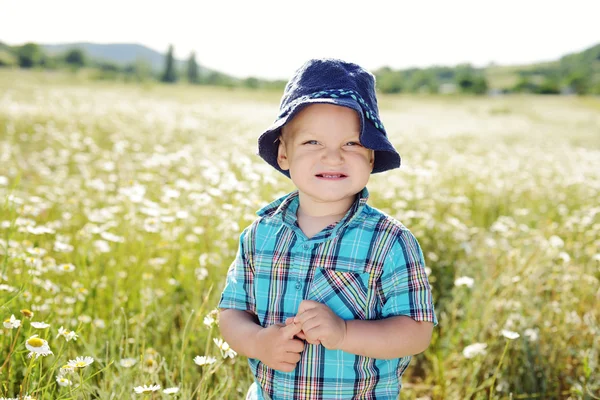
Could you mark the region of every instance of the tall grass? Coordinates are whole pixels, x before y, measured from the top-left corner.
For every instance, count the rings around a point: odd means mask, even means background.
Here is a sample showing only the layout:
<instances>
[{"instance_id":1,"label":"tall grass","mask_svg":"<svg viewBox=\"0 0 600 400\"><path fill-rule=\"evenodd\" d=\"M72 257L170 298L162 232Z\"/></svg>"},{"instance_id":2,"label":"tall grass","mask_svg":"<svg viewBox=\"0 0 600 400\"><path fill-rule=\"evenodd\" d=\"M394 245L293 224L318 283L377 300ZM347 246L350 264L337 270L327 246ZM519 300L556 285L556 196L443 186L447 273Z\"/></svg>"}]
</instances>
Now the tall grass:
<instances>
[{"instance_id":1,"label":"tall grass","mask_svg":"<svg viewBox=\"0 0 600 400\"><path fill-rule=\"evenodd\" d=\"M257 208L294 188L289 181L255 156L256 137L275 117L280 94L179 86L119 86L14 72L0 72L0 309L5 325L0 331L0 397L31 396L38 399L135 398L134 386L161 385L161 389L144 395L151 398L239 399L253 380L243 356L230 357L214 343L220 337L214 312L240 231L254 219ZM600 338L600 118L597 99L568 97L451 98L381 96L381 117L404 162L399 170L371 176L369 203L400 220L416 235L424 251L440 322L428 351L415 357L403 379L402 398L462 399L544 399L600 397L598 369ZM51 354L29 358L25 342L35 335L47 341ZM90 356L94 362L71 372L59 372L71 359ZM196 365L195 356L214 357L214 363ZM68 333L59 334L60 326L78 336L67 341ZM50 324L49 328L33 328L35 321ZM162 392L169 387L180 388L176 395ZM35 314L30 319L20 312L27 308ZM59 387L59 376L72 384ZM21 325L9 322L12 314Z\"/></svg>"}]
</instances>

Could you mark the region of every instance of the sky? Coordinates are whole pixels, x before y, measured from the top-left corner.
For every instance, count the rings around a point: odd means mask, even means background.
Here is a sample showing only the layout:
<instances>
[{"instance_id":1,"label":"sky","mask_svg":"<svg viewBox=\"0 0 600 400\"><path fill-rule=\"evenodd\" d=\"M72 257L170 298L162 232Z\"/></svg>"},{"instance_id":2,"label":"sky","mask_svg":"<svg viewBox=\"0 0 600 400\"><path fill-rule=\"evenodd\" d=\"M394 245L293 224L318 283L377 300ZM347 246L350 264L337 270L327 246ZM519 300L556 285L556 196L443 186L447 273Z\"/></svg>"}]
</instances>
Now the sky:
<instances>
[{"instance_id":1,"label":"sky","mask_svg":"<svg viewBox=\"0 0 600 400\"><path fill-rule=\"evenodd\" d=\"M371 71L386 66L396 69L437 65L452 66L467 62L479 67L493 62L500 65L512 65L555 60L568 53L580 51L600 43L600 0L540 0L462 0L458 1L310 0L293 1L279 0L171 0L167 1L109 0L98 1L66 0L0 0L0 41L13 45L31 41L43 44L77 42L112 43L137 43L165 53L170 43L174 45L176 58L186 59L192 50L201 65L239 77L253 76L270 79L286 79L309 58L334 57L357 63Z\"/></svg>"}]
</instances>

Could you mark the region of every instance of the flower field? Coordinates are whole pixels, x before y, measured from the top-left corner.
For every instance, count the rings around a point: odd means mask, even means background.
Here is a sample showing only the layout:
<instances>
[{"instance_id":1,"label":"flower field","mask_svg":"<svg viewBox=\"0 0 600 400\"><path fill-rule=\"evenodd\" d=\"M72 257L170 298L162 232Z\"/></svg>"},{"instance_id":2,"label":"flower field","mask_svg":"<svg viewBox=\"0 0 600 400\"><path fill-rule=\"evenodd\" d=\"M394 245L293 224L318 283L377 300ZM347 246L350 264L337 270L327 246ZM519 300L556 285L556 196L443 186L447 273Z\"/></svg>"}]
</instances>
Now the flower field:
<instances>
[{"instance_id":1,"label":"flower field","mask_svg":"<svg viewBox=\"0 0 600 400\"><path fill-rule=\"evenodd\" d=\"M256 156L256 138L276 117L280 93L205 87L122 84L87 82L45 72L0 71L0 318L0 398L65 399L127 399L131 398L242 399L252 380L245 358L237 355L219 335L216 306L242 229L256 217L255 210L293 189L291 182ZM397 218L415 234L424 251L439 323L428 351L416 356L403 378L402 399L600 399L600 99L550 96L472 97L382 96L379 100L382 121L402 158L402 168L370 177L368 203Z\"/></svg>"}]
</instances>

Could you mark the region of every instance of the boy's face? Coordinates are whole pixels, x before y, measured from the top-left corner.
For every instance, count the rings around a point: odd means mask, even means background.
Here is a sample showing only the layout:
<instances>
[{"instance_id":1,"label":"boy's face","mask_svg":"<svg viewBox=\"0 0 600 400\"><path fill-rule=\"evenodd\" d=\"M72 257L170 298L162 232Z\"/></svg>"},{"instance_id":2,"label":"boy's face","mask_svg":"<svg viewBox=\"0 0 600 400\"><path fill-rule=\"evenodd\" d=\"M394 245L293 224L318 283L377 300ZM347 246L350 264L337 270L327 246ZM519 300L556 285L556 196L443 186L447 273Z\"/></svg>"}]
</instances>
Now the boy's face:
<instances>
[{"instance_id":1,"label":"boy's face","mask_svg":"<svg viewBox=\"0 0 600 400\"><path fill-rule=\"evenodd\" d=\"M284 170L289 170L291 179L300 192L315 202L346 202L367 185L374 163L374 151L362 146L359 141L360 127L360 120L356 111L347 107L329 104L316 103L307 106L298 113L283 128L278 151L278 164Z\"/></svg>"}]
</instances>

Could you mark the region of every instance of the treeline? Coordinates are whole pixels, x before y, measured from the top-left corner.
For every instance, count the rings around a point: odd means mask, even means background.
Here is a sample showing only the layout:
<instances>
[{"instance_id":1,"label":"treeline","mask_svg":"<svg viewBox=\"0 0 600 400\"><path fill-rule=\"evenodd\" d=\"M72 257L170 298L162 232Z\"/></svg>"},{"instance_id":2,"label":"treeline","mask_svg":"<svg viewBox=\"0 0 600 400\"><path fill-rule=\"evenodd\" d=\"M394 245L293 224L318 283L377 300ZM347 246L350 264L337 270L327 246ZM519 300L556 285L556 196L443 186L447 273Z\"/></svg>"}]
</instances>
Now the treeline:
<instances>
[{"instance_id":1,"label":"treeline","mask_svg":"<svg viewBox=\"0 0 600 400\"><path fill-rule=\"evenodd\" d=\"M415 68L400 70L384 67L374 71L377 81L378 90L384 93L465 93L479 95L493 93L580 94L600 95L600 44L581 52L567 55L557 61L521 67L496 67L476 68L467 63L452 67L436 66L428 68ZM56 54L47 54L39 45L32 43L16 46L9 46L0 42L0 67L8 67L79 70L84 68L90 71L89 76L93 79L98 79L142 82L147 81L159 81L167 83L186 82L191 84L236 87L284 89L285 80L270 81L252 77L241 79L216 71L209 70L198 65L193 51L185 63L181 63L174 59L174 46L169 46L162 70L158 71L143 59L124 65L109 61L93 59L87 56L84 50L75 48Z\"/></svg>"},{"instance_id":2,"label":"treeline","mask_svg":"<svg viewBox=\"0 0 600 400\"><path fill-rule=\"evenodd\" d=\"M515 83L509 85L495 84L495 91L503 93L568 94L600 94L600 44L581 52L562 57L559 61L532 65L515 69L510 72ZM489 92L489 81L493 69L502 74L502 68L508 70L512 67L491 67L477 69L468 64L463 64L455 67L436 67L421 69L409 69L395 71L389 68L381 68L375 72L379 89L384 92L391 93L409 92L442 93L456 92L482 94Z\"/></svg>"},{"instance_id":3,"label":"treeline","mask_svg":"<svg viewBox=\"0 0 600 400\"><path fill-rule=\"evenodd\" d=\"M209 70L200 66L196 60L196 55L192 52L183 66L175 59L173 46L169 47L165 60L165 65L161 71L157 71L147 60L139 59L134 62L123 65L109 60L102 60L89 57L82 48L74 48L51 55L35 42L17 46L10 46L0 42L0 67L11 68L59 70L69 70L75 72L85 69L90 79L132 82L158 81L166 83L186 82L191 84L224 86L228 87L271 88L282 89L286 82L281 80L269 81L252 77L241 79L216 71Z\"/></svg>"}]
</instances>

